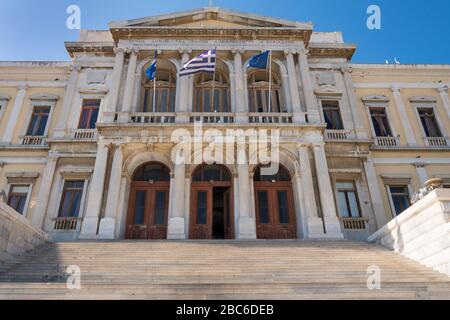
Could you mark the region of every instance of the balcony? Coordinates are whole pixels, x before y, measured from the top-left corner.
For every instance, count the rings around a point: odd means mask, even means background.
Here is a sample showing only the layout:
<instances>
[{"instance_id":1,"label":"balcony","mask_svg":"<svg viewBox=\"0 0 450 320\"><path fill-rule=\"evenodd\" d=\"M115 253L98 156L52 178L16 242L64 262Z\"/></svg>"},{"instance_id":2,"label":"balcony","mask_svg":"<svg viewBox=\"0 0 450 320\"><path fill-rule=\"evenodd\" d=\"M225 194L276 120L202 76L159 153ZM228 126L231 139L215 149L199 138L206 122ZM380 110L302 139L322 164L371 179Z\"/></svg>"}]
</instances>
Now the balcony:
<instances>
[{"instance_id":1,"label":"balcony","mask_svg":"<svg viewBox=\"0 0 450 320\"><path fill-rule=\"evenodd\" d=\"M41 146L45 145L45 141L46 137L44 136L25 136L23 137L22 138L22 145L27 146Z\"/></svg>"},{"instance_id":2,"label":"balcony","mask_svg":"<svg viewBox=\"0 0 450 320\"><path fill-rule=\"evenodd\" d=\"M176 114L174 113L132 113L130 116L130 121L128 122L135 124L158 124L171 123L175 123Z\"/></svg>"},{"instance_id":3,"label":"balcony","mask_svg":"<svg viewBox=\"0 0 450 320\"><path fill-rule=\"evenodd\" d=\"M208 123L222 124L220 123L235 123L235 121L236 117L234 113L190 113L189 117L191 123L197 122Z\"/></svg>"},{"instance_id":4,"label":"balcony","mask_svg":"<svg viewBox=\"0 0 450 320\"><path fill-rule=\"evenodd\" d=\"M77 217L66 217L62 218L55 218L54 221L54 230L57 231L63 232L72 231L79 231L82 219Z\"/></svg>"},{"instance_id":5,"label":"balcony","mask_svg":"<svg viewBox=\"0 0 450 320\"><path fill-rule=\"evenodd\" d=\"M426 137L425 139L424 137L425 143L428 147L435 148L445 148L449 146L449 144L448 140L444 137Z\"/></svg>"},{"instance_id":6,"label":"balcony","mask_svg":"<svg viewBox=\"0 0 450 320\"><path fill-rule=\"evenodd\" d=\"M96 129L77 129L73 134L73 138L76 140L80 140L91 141L95 140L97 136L97 132Z\"/></svg>"},{"instance_id":7,"label":"balcony","mask_svg":"<svg viewBox=\"0 0 450 320\"><path fill-rule=\"evenodd\" d=\"M399 146L400 145L399 138L395 137L375 137L374 140L375 144L377 147L386 148L395 148Z\"/></svg>"},{"instance_id":8,"label":"balcony","mask_svg":"<svg viewBox=\"0 0 450 320\"><path fill-rule=\"evenodd\" d=\"M249 113L248 115L249 119L249 123L266 124L291 124L294 122L293 119L293 114L287 113Z\"/></svg>"},{"instance_id":9,"label":"balcony","mask_svg":"<svg viewBox=\"0 0 450 320\"><path fill-rule=\"evenodd\" d=\"M365 218L341 217L338 219L340 220L342 225L345 230L365 230L366 228L366 224L368 223L369 219Z\"/></svg>"},{"instance_id":10,"label":"balcony","mask_svg":"<svg viewBox=\"0 0 450 320\"><path fill-rule=\"evenodd\" d=\"M327 140L347 140L349 135L352 132L349 130L328 130L327 128L325 135Z\"/></svg>"}]
</instances>

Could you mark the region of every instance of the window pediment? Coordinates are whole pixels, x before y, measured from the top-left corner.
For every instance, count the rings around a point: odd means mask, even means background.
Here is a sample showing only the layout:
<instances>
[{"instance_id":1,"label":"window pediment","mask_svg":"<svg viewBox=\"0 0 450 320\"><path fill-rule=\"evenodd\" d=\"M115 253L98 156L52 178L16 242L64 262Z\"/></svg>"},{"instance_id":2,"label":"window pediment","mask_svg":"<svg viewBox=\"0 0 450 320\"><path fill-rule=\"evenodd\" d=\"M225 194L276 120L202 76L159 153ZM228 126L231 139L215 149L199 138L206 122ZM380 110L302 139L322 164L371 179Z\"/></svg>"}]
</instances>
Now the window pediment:
<instances>
[{"instance_id":1,"label":"window pediment","mask_svg":"<svg viewBox=\"0 0 450 320\"><path fill-rule=\"evenodd\" d=\"M109 89L104 85L93 84L87 86L79 87L79 92L82 94L89 94L106 95L109 91Z\"/></svg>"},{"instance_id":2,"label":"window pediment","mask_svg":"<svg viewBox=\"0 0 450 320\"><path fill-rule=\"evenodd\" d=\"M55 101L59 100L60 97L57 95L45 93L43 94L36 94L31 96L30 99L30 100L35 101Z\"/></svg>"},{"instance_id":3,"label":"window pediment","mask_svg":"<svg viewBox=\"0 0 450 320\"><path fill-rule=\"evenodd\" d=\"M436 103L437 101L437 99L431 96L428 96L423 95L419 96L416 96L409 98L409 101L412 103Z\"/></svg>"},{"instance_id":4,"label":"window pediment","mask_svg":"<svg viewBox=\"0 0 450 320\"><path fill-rule=\"evenodd\" d=\"M323 87L317 90L315 90L315 94L320 97L339 97L343 95L343 92L341 91L336 90L334 87L330 86L325 86L327 87Z\"/></svg>"},{"instance_id":5,"label":"window pediment","mask_svg":"<svg viewBox=\"0 0 450 320\"><path fill-rule=\"evenodd\" d=\"M386 103L390 101L389 98L384 95L368 95L370 96L366 96L362 97L362 101L366 103L374 103L372 102L379 103Z\"/></svg>"}]
</instances>

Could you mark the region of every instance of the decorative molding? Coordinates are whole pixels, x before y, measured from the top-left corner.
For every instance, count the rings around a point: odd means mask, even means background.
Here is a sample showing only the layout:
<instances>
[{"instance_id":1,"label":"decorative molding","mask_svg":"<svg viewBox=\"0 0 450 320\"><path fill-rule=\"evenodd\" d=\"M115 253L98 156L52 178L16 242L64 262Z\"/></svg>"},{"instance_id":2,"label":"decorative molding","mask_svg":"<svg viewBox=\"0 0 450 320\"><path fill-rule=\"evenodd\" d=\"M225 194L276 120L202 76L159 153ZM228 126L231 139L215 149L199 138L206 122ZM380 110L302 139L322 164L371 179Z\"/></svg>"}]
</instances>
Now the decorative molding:
<instances>
[{"instance_id":1,"label":"decorative molding","mask_svg":"<svg viewBox=\"0 0 450 320\"><path fill-rule=\"evenodd\" d=\"M55 101L59 100L60 97L59 96L54 94L49 94L45 93L43 94L36 94L31 96L30 99L32 101Z\"/></svg>"},{"instance_id":2,"label":"decorative molding","mask_svg":"<svg viewBox=\"0 0 450 320\"><path fill-rule=\"evenodd\" d=\"M109 91L109 89L104 85L93 84L93 85L79 87L78 89L80 94L93 94L106 95Z\"/></svg>"},{"instance_id":3,"label":"decorative molding","mask_svg":"<svg viewBox=\"0 0 450 320\"><path fill-rule=\"evenodd\" d=\"M409 100L411 103L418 103L416 102L423 103L436 103L437 101L437 99L435 97L422 95L420 96L418 96L410 97Z\"/></svg>"},{"instance_id":4,"label":"decorative molding","mask_svg":"<svg viewBox=\"0 0 450 320\"><path fill-rule=\"evenodd\" d=\"M0 93L0 101L9 101L11 98L11 96L7 94L4 94Z\"/></svg>"},{"instance_id":5,"label":"decorative molding","mask_svg":"<svg viewBox=\"0 0 450 320\"><path fill-rule=\"evenodd\" d=\"M322 87L314 91L317 97L318 95L319 99L321 97L341 97L343 96L343 92L335 89L333 86L327 85L326 86L322 86Z\"/></svg>"},{"instance_id":6,"label":"decorative molding","mask_svg":"<svg viewBox=\"0 0 450 320\"><path fill-rule=\"evenodd\" d=\"M365 96L361 98L363 102L380 102L387 103L391 100L389 98L384 95L368 95L370 96Z\"/></svg>"}]
</instances>

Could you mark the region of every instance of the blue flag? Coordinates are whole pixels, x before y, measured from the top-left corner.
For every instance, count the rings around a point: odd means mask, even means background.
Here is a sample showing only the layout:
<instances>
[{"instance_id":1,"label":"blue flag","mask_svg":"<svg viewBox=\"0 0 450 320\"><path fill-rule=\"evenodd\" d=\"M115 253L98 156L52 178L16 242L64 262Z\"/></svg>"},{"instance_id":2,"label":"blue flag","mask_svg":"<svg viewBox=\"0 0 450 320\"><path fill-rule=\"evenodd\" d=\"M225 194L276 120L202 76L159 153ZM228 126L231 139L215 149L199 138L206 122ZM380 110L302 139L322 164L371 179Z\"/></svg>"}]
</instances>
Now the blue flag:
<instances>
[{"instance_id":1,"label":"blue flag","mask_svg":"<svg viewBox=\"0 0 450 320\"><path fill-rule=\"evenodd\" d=\"M250 58L249 63L249 67L252 68L263 69L267 69L270 51L266 51L258 55L256 55Z\"/></svg>"},{"instance_id":2,"label":"blue flag","mask_svg":"<svg viewBox=\"0 0 450 320\"><path fill-rule=\"evenodd\" d=\"M148 69L146 70L146 74L147 78L151 81L155 80L157 68L157 55L155 51L155 57L152 63Z\"/></svg>"}]
</instances>

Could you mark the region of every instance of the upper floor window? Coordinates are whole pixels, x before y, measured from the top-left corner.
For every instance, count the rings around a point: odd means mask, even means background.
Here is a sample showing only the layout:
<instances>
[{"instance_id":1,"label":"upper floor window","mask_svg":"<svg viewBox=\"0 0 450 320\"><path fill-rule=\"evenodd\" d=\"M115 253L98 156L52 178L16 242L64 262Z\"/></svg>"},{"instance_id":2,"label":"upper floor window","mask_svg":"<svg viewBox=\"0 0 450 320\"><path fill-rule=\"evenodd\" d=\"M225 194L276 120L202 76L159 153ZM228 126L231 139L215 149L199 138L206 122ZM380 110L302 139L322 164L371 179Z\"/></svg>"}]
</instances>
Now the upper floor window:
<instances>
[{"instance_id":1,"label":"upper floor window","mask_svg":"<svg viewBox=\"0 0 450 320\"><path fill-rule=\"evenodd\" d=\"M63 218L67 218L78 217L80 210L84 187L84 180L78 181L65 181L58 217Z\"/></svg>"},{"instance_id":2,"label":"upper floor window","mask_svg":"<svg viewBox=\"0 0 450 320\"><path fill-rule=\"evenodd\" d=\"M348 218L346 217L357 218L361 217L361 213L355 184L354 182L337 182L336 186L338 198L339 214L343 217Z\"/></svg>"},{"instance_id":3,"label":"upper floor window","mask_svg":"<svg viewBox=\"0 0 450 320\"><path fill-rule=\"evenodd\" d=\"M392 133L387 116L386 109L387 108L381 107L379 108L370 108L370 114L374 131L377 137L393 137Z\"/></svg>"},{"instance_id":4,"label":"upper floor window","mask_svg":"<svg viewBox=\"0 0 450 320\"><path fill-rule=\"evenodd\" d=\"M15 210L21 214L24 214L26 208L25 207L30 189L30 185L11 185L10 191L8 196L8 200L7 204Z\"/></svg>"},{"instance_id":5,"label":"upper floor window","mask_svg":"<svg viewBox=\"0 0 450 320\"><path fill-rule=\"evenodd\" d=\"M98 117L101 100L97 99L93 100L85 100L84 99L82 108L81 115L78 128L81 129L95 129Z\"/></svg>"},{"instance_id":6,"label":"upper floor window","mask_svg":"<svg viewBox=\"0 0 450 320\"><path fill-rule=\"evenodd\" d=\"M322 101L322 107L325 120L325 121L327 125L327 129L332 130L342 130L344 129L343 125L340 111L339 102L337 101Z\"/></svg>"},{"instance_id":7,"label":"upper floor window","mask_svg":"<svg viewBox=\"0 0 450 320\"><path fill-rule=\"evenodd\" d=\"M51 109L51 107L49 106L34 106L33 111L27 133L28 136L43 136L45 133L48 120Z\"/></svg>"},{"instance_id":8,"label":"upper floor window","mask_svg":"<svg viewBox=\"0 0 450 320\"><path fill-rule=\"evenodd\" d=\"M434 137L442 137L442 134L435 117L434 110L433 108L417 108L418 112L422 125L423 128L427 137L431 138Z\"/></svg>"},{"instance_id":9,"label":"upper floor window","mask_svg":"<svg viewBox=\"0 0 450 320\"><path fill-rule=\"evenodd\" d=\"M248 79L248 86L249 108L250 112L257 113L255 112L262 113L271 112L280 113L284 111L281 93L281 85L279 79L276 74L272 73L272 79L270 79L268 70L258 70L249 74ZM269 91L271 91L271 95L269 95ZM271 80L272 85L269 84Z\"/></svg>"},{"instance_id":10,"label":"upper floor window","mask_svg":"<svg viewBox=\"0 0 450 320\"><path fill-rule=\"evenodd\" d=\"M393 211L394 210L396 215L400 214L410 207L411 200L410 197L409 189L407 185L389 185L388 188L390 195L393 207Z\"/></svg>"},{"instance_id":11,"label":"upper floor window","mask_svg":"<svg viewBox=\"0 0 450 320\"><path fill-rule=\"evenodd\" d=\"M174 72L166 70L158 70L156 74L155 81L150 81L146 76L143 84L142 97L142 112L175 112L176 82L176 75Z\"/></svg>"},{"instance_id":12,"label":"upper floor window","mask_svg":"<svg viewBox=\"0 0 450 320\"><path fill-rule=\"evenodd\" d=\"M217 71L215 75L208 73L202 73L197 75L195 79L194 106L194 112L230 112L229 84L228 80L222 72Z\"/></svg>"}]
</instances>

